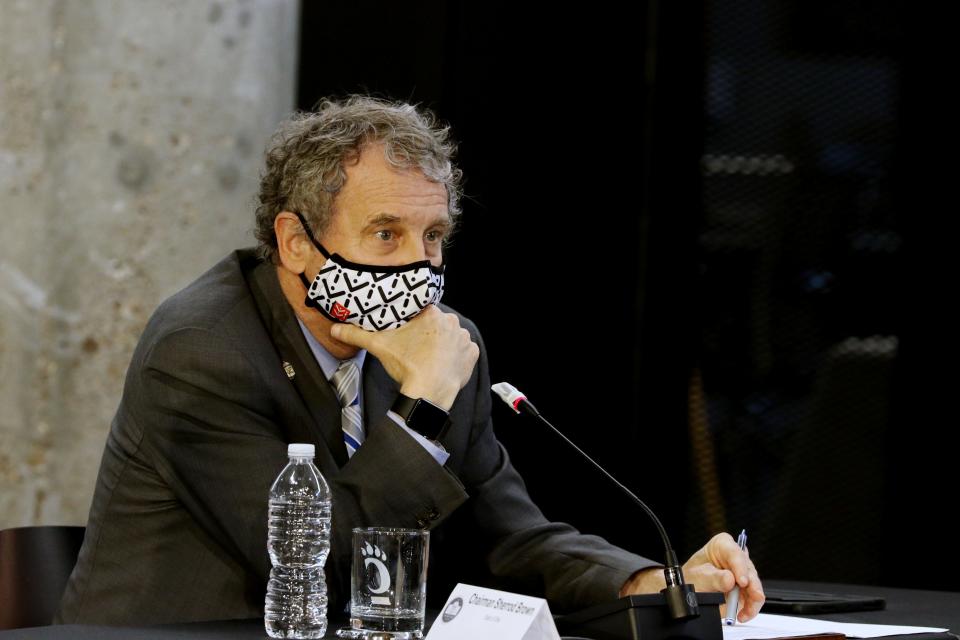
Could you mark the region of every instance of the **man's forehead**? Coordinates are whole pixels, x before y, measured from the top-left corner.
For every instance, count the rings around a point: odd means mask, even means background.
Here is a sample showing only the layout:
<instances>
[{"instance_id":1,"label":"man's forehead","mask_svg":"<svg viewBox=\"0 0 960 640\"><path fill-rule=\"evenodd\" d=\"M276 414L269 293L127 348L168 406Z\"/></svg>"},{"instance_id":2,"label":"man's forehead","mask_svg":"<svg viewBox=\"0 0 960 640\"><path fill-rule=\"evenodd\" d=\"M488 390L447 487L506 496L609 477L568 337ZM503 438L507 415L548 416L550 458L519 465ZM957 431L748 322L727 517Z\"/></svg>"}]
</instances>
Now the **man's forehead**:
<instances>
[{"instance_id":1,"label":"man's forehead","mask_svg":"<svg viewBox=\"0 0 960 640\"><path fill-rule=\"evenodd\" d=\"M421 168L415 165L405 166L396 166L386 159L383 146L365 149L354 163L347 164L344 168L346 179L343 189L344 192L356 190L363 192L363 195L392 195L401 196L418 195L422 196L446 194L446 184L428 177Z\"/></svg>"},{"instance_id":2,"label":"man's forehead","mask_svg":"<svg viewBox=\"0 0 960 640\"><path fill-rule=\"evenodd\" d=\"M334 198L334 211L345 215L351 226L365 227L377 224L402 224L424 226L450 224L448 191L445 184L427 178L418 168L399 169L387 163L381 150L365 149L357 163L346 168L346 180L341 190Z\"/></svg>"}]
</instances>

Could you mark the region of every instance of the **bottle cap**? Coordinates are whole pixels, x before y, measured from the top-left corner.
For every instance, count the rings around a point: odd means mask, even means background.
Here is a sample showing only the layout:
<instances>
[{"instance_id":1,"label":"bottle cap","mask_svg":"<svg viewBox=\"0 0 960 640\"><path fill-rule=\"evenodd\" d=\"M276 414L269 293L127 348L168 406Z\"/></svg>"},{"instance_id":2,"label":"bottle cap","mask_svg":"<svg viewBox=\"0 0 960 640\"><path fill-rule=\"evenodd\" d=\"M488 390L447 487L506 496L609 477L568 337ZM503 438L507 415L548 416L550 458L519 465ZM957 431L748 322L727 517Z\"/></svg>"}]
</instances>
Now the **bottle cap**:
<instances>
[{"instance_id":1,"label":"bottle cap","mask_svg":"<svg viewBox=\"0 0 960 640\"><path fill-rule=\"evenodd\" d=\"M288 445L288 456L293 457L314 457L315 453L315 447L313 444L299 443L292 443Z\"/></svg>"}]
</instances>

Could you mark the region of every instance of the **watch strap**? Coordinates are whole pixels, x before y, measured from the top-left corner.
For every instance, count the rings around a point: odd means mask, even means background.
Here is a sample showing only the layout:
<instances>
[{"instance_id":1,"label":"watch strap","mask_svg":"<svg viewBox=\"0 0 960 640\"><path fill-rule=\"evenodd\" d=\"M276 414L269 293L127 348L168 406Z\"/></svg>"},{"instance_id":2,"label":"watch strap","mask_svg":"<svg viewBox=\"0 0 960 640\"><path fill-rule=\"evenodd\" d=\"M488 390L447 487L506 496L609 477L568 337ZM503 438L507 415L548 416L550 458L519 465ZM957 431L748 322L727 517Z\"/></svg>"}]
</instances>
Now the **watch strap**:
<instances>
[{"instance_id":1,"label":"watch strap","mask_svg":"<svg viewBox=\"0 0 960 640\"><path fill-rule=\"evenodd\" d=\"M436 441L444 434L449 423L449 416L448 412L426 400L422 398L412 398L403 394L399 394L390 409L403 419L408 427L430 440Z\"/></svg>"}]
</instances>

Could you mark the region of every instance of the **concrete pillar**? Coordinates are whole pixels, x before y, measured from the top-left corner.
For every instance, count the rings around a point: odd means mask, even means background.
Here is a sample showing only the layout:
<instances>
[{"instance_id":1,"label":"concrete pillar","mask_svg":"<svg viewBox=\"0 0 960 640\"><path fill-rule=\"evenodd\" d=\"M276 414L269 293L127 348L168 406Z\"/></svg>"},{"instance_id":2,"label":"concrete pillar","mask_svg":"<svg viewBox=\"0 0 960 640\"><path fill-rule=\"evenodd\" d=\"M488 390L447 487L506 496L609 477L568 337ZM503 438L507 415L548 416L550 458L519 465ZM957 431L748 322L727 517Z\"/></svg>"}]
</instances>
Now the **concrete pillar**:
<instances>
[{"instance_id":1,"label":"concrete pillar","mask_svg":"<svg viewBox=\"0 0 960 640\"><path fill-rule=\"evenodd\" d=\"M221 1L177 0L0 0L0 365L0 528L33 524L85 524L101 453L132 352L146 320L161 300L185 285L232 249L253 244L253 213L263 148L277 123L293 109L299 12L298 0Z\"/></svg>"}]
</instances>

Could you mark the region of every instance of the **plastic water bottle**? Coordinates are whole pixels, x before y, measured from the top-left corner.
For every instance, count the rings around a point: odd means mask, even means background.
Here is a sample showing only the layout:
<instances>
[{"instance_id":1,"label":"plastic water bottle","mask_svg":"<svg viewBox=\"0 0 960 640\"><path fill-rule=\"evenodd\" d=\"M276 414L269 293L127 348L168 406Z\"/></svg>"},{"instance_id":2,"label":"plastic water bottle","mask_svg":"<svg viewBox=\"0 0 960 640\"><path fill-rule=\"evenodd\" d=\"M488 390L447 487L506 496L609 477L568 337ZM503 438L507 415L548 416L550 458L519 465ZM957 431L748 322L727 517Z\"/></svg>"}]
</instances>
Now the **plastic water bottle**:
<instances>
[{"instance_id":1,"label":"plastic water bottle","mask_svg":"<svg viewBox=\"0 0 960 640\"><path fill-rule=\"evenodd\" d=\"M328 484L313 463L315 451L313 444L288 444L289 462L274 482L269 492L268 550L272 565L265 600L265 630L271 638L322 638L326 632L328 595L323 567L328 555L330 542L331 496Z\"/></svg>"}]
</instances>

